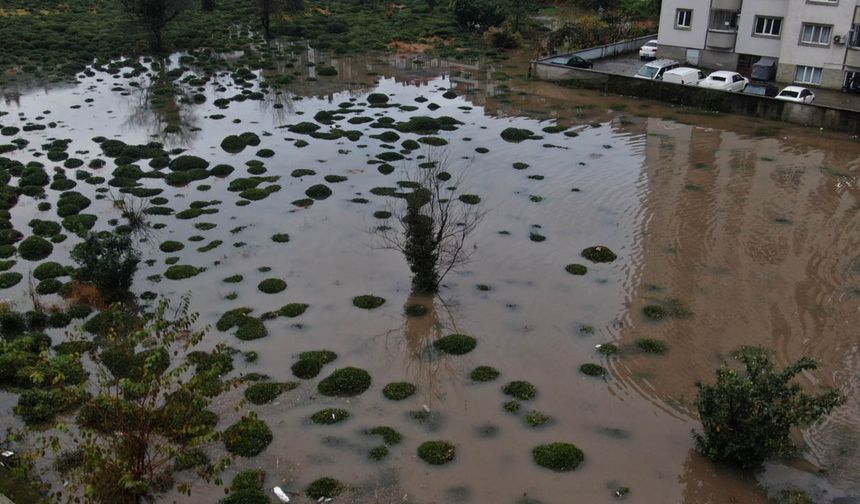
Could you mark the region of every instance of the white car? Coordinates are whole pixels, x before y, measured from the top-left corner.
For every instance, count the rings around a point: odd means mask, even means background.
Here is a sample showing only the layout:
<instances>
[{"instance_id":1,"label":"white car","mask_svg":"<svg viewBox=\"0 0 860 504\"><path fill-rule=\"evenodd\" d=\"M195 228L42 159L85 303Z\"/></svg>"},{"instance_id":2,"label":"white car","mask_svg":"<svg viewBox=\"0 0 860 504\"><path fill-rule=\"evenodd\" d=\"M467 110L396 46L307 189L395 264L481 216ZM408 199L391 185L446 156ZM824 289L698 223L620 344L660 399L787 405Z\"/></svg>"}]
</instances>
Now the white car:
<instances>
[{"instance_id":1,"label":"white car","mask_svg":"<svg viewBox=\"0 0 860 504\"><path fill-rule=\"evenodd\" d=\"M748 82L748 79L735 72L729 71L715 71L709 75L703 80L699 82L698 86L706 88L727 91L741 92Z\"/></svg>"},{"instance_id":2,"label":"white car","mask_svg":"<svg viewBox=\"0 0 860 504\"><path fill-rule=\"evenodd\" d=\"M815 94L810 90L806 88L797 86L787 86L775 96L776 99L798 103L802 103L811 104L815 98Z\"/></svg>"},{"instance_id":3,"label":"white car","mask_svg":"<svg viewBox=\"0 0 860 504\"><path fill-rule=\"evenodd\" d=\"M657 51L658 45L658 40L650 40L641 47L639 51L639 55L641 59L655 59Z\"/></svg>"}]
</instances>

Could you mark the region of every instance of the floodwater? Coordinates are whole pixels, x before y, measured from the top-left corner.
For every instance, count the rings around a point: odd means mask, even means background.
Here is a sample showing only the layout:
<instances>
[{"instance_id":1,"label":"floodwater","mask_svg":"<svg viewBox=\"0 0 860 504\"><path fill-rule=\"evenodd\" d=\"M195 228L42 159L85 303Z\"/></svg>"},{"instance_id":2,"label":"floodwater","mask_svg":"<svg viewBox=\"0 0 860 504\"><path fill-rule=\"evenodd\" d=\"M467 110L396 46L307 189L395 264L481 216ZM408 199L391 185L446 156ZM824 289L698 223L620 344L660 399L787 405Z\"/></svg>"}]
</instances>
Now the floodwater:
<instances>
[{"instance_id":1,"label":"floodwater","mask_svg":"<svg viewBox=\"0 0 860 504\"><path fill-rule=\"evenodd\" d=\"M256 364L237 363L238 372L260 372L286 382L298 352L326 348L340 355L319 376L268 405L233 411L234 394L224 395L215 407L224 428L251 409L271 426L275 440L259 457L237 460L224 481L240 468L265 468L267 489L277 484L298 494L317 477L332 476L357 489L341 502L492 503L610 503L618 486L631 488L624 501L634 503L765 503L768 495L788 486L802 487L822 503L860 495L860 367L857 330L860 321L860 144L843 136L738 117L712 116L653 103L523 81L521 60L460 64L405 55L335 59L301 53L301 62L327 60L340 71L337 77L313 76L313 67L298 66L305 76L284 94L215 107L212 100L237 93L225 75L205 86L206 103L150 108L146 92L126 87L124 78L97 74L77 84L4 91L3 126L23 124L41 114L58 127L21 134L34 148L50 138L72 138L69 152L87 161L102 154L91 138L100 135L134 144L155 140L238 170L226 179L210 178L177 190L156 179L141 179L147 187L160 187L176 212L197 200L219 200L218 213L191 220L152 215L151 222L167 224L141 250L155 264L141 266L133 289L176 297L188 291L204 322L212 324L227 310L250 305L257 315L294 301L311 305L302 317L267 321L268 337L245 342L213 328L204 345L226 342L239 350L260 352ZM408 160L387 176L367 162L386 149L368 125L339 124L365 133L359 141L314 139L282 129L353 99L360 106L369 92L386 93L395 104L418 106L417 112L393 108L368 109L359 115L384 115L400 121L414 115L449 116L463 122L456 131L442 132L451 172L464 174L467 191L481 196L486 214L473 236L471 261L447 277L438 299L411 296L409 269L397 251L381 249L371 230L382 223L372 215L401 201L371 194L369 189L407 179ZM819 360L820 368L799 378L807 388L839 386L850 400L821 424L796 434L804 449L797 460L770 464L755 478L717 468L695 452L690 432L697 427L694 382L712 380L715 368L744 343L770 348L782 365L807 354ZM236 206L237 194L226 190L230 179L242 176L258 148L273 149L275 156L262 160L283 189L247 206ZM318 397L315 383L339 366L364 367L374 382L365 394L348 400ZM573 442L585 452L585 463L575 472L556 473L534 465L531 448L551 441ZM442 356L427 349L434 339L456 331L476 336L478 348L464 356ZM517 415L504 412L502 386L510 380L530 380L539 392ZM380 463L368 459L367 451L380 443L362 432L376 425L394 426L405 438ZM428 466L415 455L418 444L439 438L456 444L456 459L443 467ZM334 195L303 210L290 204L326 175L346 175L347 181L328 184ZM156 280L170 254L207 271L187 280ZM644 305L680 301L690 316L653 322L641 315ZM38 212L35 200L24 196L12 212L15 229L24 230L32 217L57 219L52 212ZM219 146L225 135L258 132L263 142L238 154L226 154ZM352 415L346 422L330 426L311 425L307 417L324 407L345 407ZM416 383L418 394L399 403L384 399L381 387L396 380ZM619 257L610 264L589 264L579 253L592 245L609 246ZM670 349L662 356L637 353L633 341L645 337L661 339ZM514 144L500 139L506 127L529 128L545 138ZM497 367L502 375L491 383L472 383L468 373L479 364ZM380 309L365 311L352 307L352 297L371 293L388 300ZM198 481L189 502L214 502L223 491ZM289 287L278 295L261 294L256 283L271 276L285 279ZM119 214L105 199L85 211L99 215L98 230ZM533 409L553 417L548 425L531 429L522 417ZM584 376L580 364L600 363L611 371L605 379ZM418 301L431 309L423 318L406 318L403 306ZM48 259L64 263L77 238L71 236ZM12 395L3 394L2 422L15 425ZM610 341L625 350L618 356L602 357L594 347ZM1 294L28 308L23 283ZM166 255L156 245L163 240L183 241L186 249ZM540 132L555 123L570 126L579 136ZM565 273L567 263L588 264L585 277ZM427 407L431 418L420 423L408 414ZM182 133L163 134L165 124L181 122ZM195 249L215 239L224 243L202 254ZM25 149L7 156L27 162L33 153ZM314 169L314 176L290 177L294 169ZM12 270L26 274L32 263L21 260ZM289 243L273 243L274 233L289 233ZM199 221L218 224L206 232L193 227ZM237 273L245 276L238 285L221 281ZM80 182L75 190L92 195L93 187ZM529 239L533 231L547 238L539 243ZM459 95L451 99L441 96L449 88Z\"/></svg>"}]
</instances>

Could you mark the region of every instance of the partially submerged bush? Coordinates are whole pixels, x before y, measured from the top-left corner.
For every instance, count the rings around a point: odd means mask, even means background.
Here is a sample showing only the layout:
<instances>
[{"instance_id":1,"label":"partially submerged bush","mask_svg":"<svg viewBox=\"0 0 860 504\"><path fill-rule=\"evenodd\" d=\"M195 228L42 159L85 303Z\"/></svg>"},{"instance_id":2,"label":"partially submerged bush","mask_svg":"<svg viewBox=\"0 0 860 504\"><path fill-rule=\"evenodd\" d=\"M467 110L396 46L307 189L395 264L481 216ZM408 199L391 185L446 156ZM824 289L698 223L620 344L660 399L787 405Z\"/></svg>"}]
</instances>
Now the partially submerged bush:
<instances>
[{"instance_id":1,"label":"partially submerged bush","mask_svg":"<svg viewBox=\"0 0 860 504\"><path fill-rule=\"evenodd\" d=\"M796 449L790 435L792 428L805 426L816 422L845 401L845 397L838 391L833 390L814 396L804 393L800 385L788 383L799 373L816 369L817 365L811 358L805 357L778 371L767 352L762 347L743 347L733 355L745 368L741 371L724 364L717 371L715 384L696 383L698 393L695 402L702 424L702 433L694 433L697 448L711 460L749 470L755 469L772 457L792 455Z\"/></svg>"},{"instance_id":2,"label":"partially submerged bush","mask_svg":"<svg viewBox=\"0 0 860 504\"><path fill-rule=\"evenodd\" d=\"M505 385L503 391L505 394L521 400L530 400L536 396L536 387L532 384L526 381L512 381Z\"/></svg>"},{"instance_id":3,"label":"partially submerged bush","mask_svg":"<svg viewBox=\"0 0 860 504\"><path fill-rule=\"evenodd\" d=\"M299 353L299 360L290 368L295 376L302 379L310 379L316 377L319 373L324 365L337 359L336 353L326 350L320 350L318 351L310 351Z\"/></svg>"},{"instance_id":4,"label":"partially submerged bush","mask_svg":"<svg viewBox=\"0 0 860 504\"><path fill-rule=\"evenodd\" d=\"M353 298L353 305L357 307L362 309L371 310L377 308L381 306L385 303L385 299L377 296L371 295L361 295Z\"/></svg>"},{"instance_id":5,"label":"partially submerged bush","mask_svg":"<svg viewBox=\"0 0 860 504\"><path fill-rule=\"evenodd\" d=\"M367 371L353 367L344 367L336 370L330 375L321 381L318 386L318 390L320 394L328 396L351 397L359 395L366 391L370 387L371 381L371 377Z\"/></svg>"},{"instance_id":6,"label":"partially submerged bush","mask_svg":"<svg viewBox=\"0 0 860 504\"><path fill-rule=\"evenodd\" d=\"M603 246L593 246L587 248L582 251L581 255L585 258L595 263L601 263L612 262L617 258L616 254L607 247Z\"/></svg>"},{"instance_id":7,"label":"partially submerged bush","mask_svg":"<svg viewBox=\"0 0 860 504\"><path fill-rule=\"evenodd\" d=\"M420 458L426 462L433 465L441 465L452 461L455 457L456 450L454 445L446 441L428 441L421 444L418 448L417 452Z\"/></svg>"},{"instance_id":8,"label":"partially submerged bush","mask_svg":"<svg viewBox=\"0 0 860 504\"><path fill-rule=\"evenodd\" d=\"M476 339L467 335L454 333L440 338L433 343L433 346L438 350L451 355L462 355L471 351L476 347L477 343Z\"/></svg>"},{"instance_id":9,"label":"partially submerged bush","mask_svg":"<svg viewBox=\"0 0 860 504\"><path fill-rule=\"evenodd\" d=\"M202 272L205 271L205 268L199 268L189 265L171 265L165 272L164 277L171 280L181 280L193 277Z\"/></svg>"},{"instance_id":10,"label":"partially submerged bush","mask_svg":"<svg viewBox=\"0 0 860 504\"><path fill-rule=\"evenodd\" d=\"M668 349L667 345L663 341L651 338L640 338L635 341L636 346L642 351L646 353L657 354L661 354L667 351Z\"/></svg>"},{"instance_id":11,"label":"partially submerged bush","mask_svg":"<svg viewBox=\"0 0 860 504\"><path fill-rule=\"evenodd\" d=\"M21 258L32 261L39 261L49 256L53 250L53 245L48 241L38 236L30 236L18 244L18 252Z\"/></svg>"},{"instance_id":12,"label":"partially submerged bush","mask_svg":"<svg viewBox=\"0 0 860 504\"><path fill-rule=\"evenodd\" d=\"M383 395L388 399L398 401L405 399L413 395L417 391L417 387L413 384L406 382L394 382L387 385L383 388Z\"/></svg>"},{"instance_id":13,"label":"partially submerged bush","mask_svg":"<svg viewBox=\"0 0 860 504\"><path fill-rule=\"evenodd\" d=\"M585 275L587 272L587 267L581 264L569 264L565 266L565 270L569 273L573 275Z\"/></svg>"},{"instance_id":14,"label":"partially submerged bush","mask_svg":"<svg viewBox=\"0 0 860 504\"><path fill-rule=\"evenodd\" d=\"M262 281L258 284L258 289L262 292L269 294L273 294L281 292L287 288L287 283L281 279L275 278L270 278Z\"/></svg>"},{"instance_id":15,"label":"partially submerged bush","mask_svg":"<svg viewBox=\"0 0 860 504\"><path fill-rule=\"evenodd\" d=\"M329 425L341 422L347 419L350 415L348 411L337 408L326 408L315 413L310 417L311 421L316 424Z\"/></svg>"},{"instance_id":16,"label":"partially submerged bush","mask_svg":"<svg viewBox=\"0 0 860 504\"><path fill-rule=\"evenodd\" d=\"M580 366L580 372L586 375L590 376L601 377L606 375L607 371L604 367L597 364L591 363L587 363Z\"/></svg>"},{"instance_id":17,"label":"partially submerged bush","mask_svg":"<svg viewBox=\"0 0 860 504\"><path fill-rule=\"evenodd\" d=\"M291 382L282 383L276 382L264 382L253 384L247 387L244 392L245 399L254 404L264 404L269 403L278 397L281 393L295 389L299 383Z\"/></svg>"},{"instance_id":18,"label":"partially submerged bush","mask_svg":"<svg viewBox=\"0 0 860 504\"><path fill-rule=\"evenodd\" d=\"M71 257L79 266L77 273L78 277L81 281L93 283L105 301L111 302L120 300L126 297L132 284L140 259L139 253L135 248L129 236L113 233L104 235L91 233L79 244L72 249Z\"/></svg>"},{"instance_id":19,"label":"partially submerged bush","mask_svg":"<svg viewBox=\"0 0 860 504\"><path fill-rule=\"evenodd\" d=\"M518 143L530 139L537 139L541 137L536 136L532 130L525 129L509 127L501 132L501 138L507 142Z\"/></svg>"},{"instance_id":20,"label":"partially submerged bush","mask_svg":"<svg viewBox=\"0 0 860 504\"><path fill-rule=\"evenodd\" d=\"M584 460L584 455L582 451L573 444L562 442L556 442L548 444L540 445L532 450L533 457L536 463L541 466L557 472L563 472L575 470Z\"/></svg>"},{"instance_id":21,"label":"partially submerged bush","mask_svg":"<svg viewBox=\"0 0 860 504\"><path fill-rule=\"evenodd\" d=\"M252 415L251 416L243 417L236 423L226 429L223 434L223 438L226 450L232 454L245 457L252 457L257 455L263 451L271 442L273 438L272 433L266 423Z\"/></svg>"},{"instance_id":22,"label":"partially submerged bush","mask_svg":"<svg viewBox=\"0 0 860 504\"><path fill-rule=\"evenodd\" d=\"M486 382L495 380L500 374L498 370L492 367L488 366L479 366L471 371L470 377L473 381L482 382Z\"/></svg>"},{"instance_id":23,"label":"partially submerged bush","mask_svg":"<svg viewBox=\"0 0 860 504\"><path fill-rule=\"evenodd\" d=\"M365 433L369 435L379 435L383 437L383 442L387 445L395 445L400 443L402 439L402 435L393 428L386 426L379 426L366 430Z\"/></svg>"},{"instance_id":24,"label":"partially submerged bush","mask_svg":"<svg viewBox=\"0 0 860 504\"><path fill-rule=\"evenodd\" d=\"M346 490L346 486L336 479L328 477L323 477L312 482L306 489L305 493L310 498L319 501L336 497Z\"/></svg>"}]
</instances>

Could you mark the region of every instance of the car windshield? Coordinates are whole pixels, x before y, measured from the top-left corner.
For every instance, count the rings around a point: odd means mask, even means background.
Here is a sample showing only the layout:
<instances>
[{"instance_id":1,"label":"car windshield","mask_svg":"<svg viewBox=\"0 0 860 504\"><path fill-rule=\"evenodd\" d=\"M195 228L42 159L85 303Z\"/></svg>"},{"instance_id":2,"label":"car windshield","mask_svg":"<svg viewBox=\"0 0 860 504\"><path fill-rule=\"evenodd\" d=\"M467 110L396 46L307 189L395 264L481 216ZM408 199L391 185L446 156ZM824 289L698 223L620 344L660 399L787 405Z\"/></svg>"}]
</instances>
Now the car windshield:
<instances>
[{"instance_id":1,"label":"car windshield","mask_svg":"<svg viewBox=\"0 0 860 504\"><path fill-rule=\"evenodd\" d=\"M780 96L792 98L797 98L798 96L798 92L794 91L781 91Z\"/></svg>"},{"instance_id":2,"label":"car windshield","mask_svg":"<svg viewBox=\"0 0 860 504\"><path fill-rule=\"evenodd\" d=\"M651 42L647 42L645 45L645 47L657 47L657 42L653 42L653 41Z\"/></svg>"},{"instance_id":3,"label":"car windshield","mask_svg":"<svg viewBox=\"0 0 860 504\"><path fill-rule=\"evenodd\" d=\"M651 78L658 72L658 68L651 66L646 65L641 68L640 69L637 74L644 77Z\"/></svg>"},{"instance_id":4,"label":"car windshield","mask_svg":"<svg viewBox=\"0 0 860 504\"><path fill-rule=\"evenodd\" d=\"M710 80L721 82L725 82L726 80L726 78L721 76L712 76L711 75Z\"/></svg>"}]
</instances>

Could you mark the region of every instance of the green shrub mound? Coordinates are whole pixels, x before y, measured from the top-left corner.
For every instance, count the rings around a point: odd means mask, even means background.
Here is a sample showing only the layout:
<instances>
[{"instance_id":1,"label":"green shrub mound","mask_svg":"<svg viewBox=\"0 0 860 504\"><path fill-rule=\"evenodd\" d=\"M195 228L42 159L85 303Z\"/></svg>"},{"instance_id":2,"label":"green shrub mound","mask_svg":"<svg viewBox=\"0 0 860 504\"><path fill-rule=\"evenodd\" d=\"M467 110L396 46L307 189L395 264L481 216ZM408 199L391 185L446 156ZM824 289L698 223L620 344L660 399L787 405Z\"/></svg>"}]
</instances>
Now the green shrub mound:
<instances>
[{"instance_id":1,"label":"green shrub mound","mask_svg":"<svg viewBox=\"0 0 860 504\"><path fill-rule=\"evenodd\" d=\"M56 279L47 279L42 281L37 285L35 290L37 294L44 295L55 294L62 288L63 284L62 282Z\"/></svg>"},{"instance_id":2,"label":"green shrub mound","mask_svg":"<svg viewBox=\"0 0 860 504\"><path fill-rule=\"evenodd\" d=\"M503 140L513 143L519 143L526 140L533 139L537 139L541 138L536 136L532 130L509 127L502 131L500 135Z\"/></svg>"},{"instance_id":3,"label":"green shrub mound","mask_svg":"<svg viewBox=\"0 0 860 504\"><path fill-rule=\"evenodd\" d=\"M285 392L295 389L299 383L291 382L282 383L276 382L263 382L253 384L247 387L244 392L244 397L250 402L257 405L270 403L280 395Z\"/></svg>"},{"instance_id":4,"label":"green shrub mound","mask_svg":"<svg viewBox=\"0 0 860 504\"><path fill-rule=\"evenodd\" d=\"M532 451L533 457L536 463L541 466L557 472L568 472L576 469L581 465L584 460L584 454L578 447L573 444L564 442L555 442L535 447Z\"/></svg>"},{"instance_id":5,"label":"green shrub mound","mask_svg":"<svg viewBox=\"0 0 860 504\"><path fill-rule=\"evenodd\" d=\"M387 385L383 388L383 396L390 400L398 401L403 400L415 394L418 388L413 384L406 382L394 382Z\"/></svg>"},{"instance_id":6,"label":"green shrub mound","mask_svg":"<svg viewBox=\"0 0 860 504\"><path fill-rule=\"evenodd\" d=\"M402 436L399 432L392 428L387 426L379 426L365 430L365 434L370 435L377 435L382 436L384 443L389 446L399 444L402 440Z\"/></svg>"},{"instance_id":7,"label":"green shrub mound","mask_svg":"<svg viewBox=\"0 0 860 504\"><path fill-rule=\"evenodd\" d=\"M290 237L289 234L285 233L276 233L278 234L274 234L271 238L273 242L280 243L286 243L290 241Z\"/></svg>"},{"instance_id":8,"label":"green shrub mound","mask_svg":"<svg viewBox=\"0 0 860 504\"><path fill-rule=\"evenodd\" d=\"M229 135L223 139L220 145L223 150L229 153L238 153L245 149L246 143L237 135Z\"/></svg>"},{"instance_id":9,"label":"green shrub mound","mask_svg":"<svg viewBox=\"0 0 860 504\"><path fill-rule=\"evenodd\" d=\"M369 452L368 456L372 459L378 461L383 459L388 456L389 452L389 448L386 446L379 446L372 448Z\"/></svg>"},{"instance_id":10,"label":"green shrub mound","mask_svg":"<svg viewBox=\"0 0 860 504\"><path fill-rule=\"evenodd\" d=\"M324 365L334 361L337 357L336 353L326 350L321 350L317 351L310 351L299 353L299 360L291 366L291 370L296 377L303 379L310 379L316 377L319 373Z\"/></svg>"},{"instance_id":11,"label":"green shrub mound","mask_svg":"<svg viewBox=\"0 0 860 504\"><path fill-rule=\"evenodd\" d=\"M508 395L520 400L529 400L535 397L537 392L536 387L532 384L526 381L513 381L506 384L503 389L503 392Z\"/></svg>"},{"instance_id":12,"label":"green shrub mound","mask_svg":"<svg viewBox=\"0 0 860 504\"><path fill-rule=\"evenodd\" d=\"M565 270L569 273L573 275L585 275L587 272L587 267L581 264L573 263L575 264L569 264L565 266Z\"/></svg>"},{"instance_id":13,"label":"green shrub mound","mask_svg":"<svg viewBox=\"0 0 860 504\"><path fill-rule=\"evenodd\" d=\"M10 288L18 284L22 280L23 276L21 273L15 272L4 272L0 274L0 289L5 289Z\"/></svg>"},{"instance_id":14,"label":"green shrub mound","mask_svg":"<svg viewBox=\"0 0 860 504\"><path fill-rule=\"evenodd\" d=\"M582 256L592 262L597 263L605 263L614 261L617 257L615 253L607 247L603 246L593 246L585 249L581 252Z\"/></svg>"},{"instance_id":15,"label":"green shrub mound","mask_svg":"<svg viewBox=\"0 0 860 504\"><path fill-rule=\"evenodd\" d=\"M470 352L477 346L477 339L467 335L454 333L440 338L433 343L434 348L442 352L452 355L462 355Z\"/></svg>"},{"instance_id":16,"label":"green shrub mound","mask_svg":"<svg viewBox=\"0 0 860 504\"><path fill-rule=\"evenodd\" d=\"M330 425L339 423L349 418L349 412L343 409L335 408L326 408L315 413L309 418L313 423L323 425Z\"/></svg>"},{"instance_id":17,"label":"green shrub mound","mask_svg":"<svg viewBox=\"0 0 860 504\"><path fill-rule=\"evenodd\" d=\"M268 332L263 322L256 318L252 317L244 317L242 321L240 322L235 336L239 339L245 341L259 339L267 336Z\"/></svg>"},{"instance_id":18,"label":"green shrub mound","mask_svg":"<svg viewBox=\"0 0 860 504\"><path fill-rule=\"evenodd\" d=\"M605 343L597 345L597 351L601 354L609 356L610 355L615 355L621 351L617 345L610 343Z\"/></svg>"},{"instance_id":19,"label":"green shrub mound","mask_svg":"<svg viewBox=\"0 0 860 504\"><path fill-rule=\"evenodd\" d=\"M371 295L361 295L353 298L353 305L357 307L362 309L369 310L375 309L381 306L385 303L385 299L377 296Z\"/></svg>"},{"instance_id":20,"label":"green shrub mound","mask_svg":"<svg viewBox=\"0 0 860 504\"><path fill-rule=\"evenodd\" d=\"M580 366L580 372L586 375L596 377L602 377L607 375L607 371L604 367L597 364L591 363L585 363Z\"/></svg>"},{"instance_id":21,"label":"green shrub mound","mask_svg":"<svg viewBox=\"0 0 860 504\"><path fill-rule=\"evenodd\" d=\"M476 205L480 203L482 199L478 195L468 194L461 194L458 198L462 203L470 205Z\"/></svg>"},{"instance_id":22,"label":"green shrub mound","mask_svg":"<svg viewBox=\"0 0 860 504\"><path fill-rule=\"evenodd\" d=\"M487 382L495 380L501 374L498 370L492 367L488 366L479 366L472 370L470 374L470 378L474 381L479 382Z\"/></svg>"},{"instance_id":23,"label":"green shrub mound","mask_svg":"<svg viewBox=\"0 0 860 504\"><path fill-rule=\"evenodd\" d=\"M366 391L371 386L371 376L367 371L353 367L344 367L336 370L331 374L320 382L318 386L319 393L326 396L351 397L359 395Z\"/></svg>"},{"instance_id":24,"label":"green shrub mound","mask_svg":"<svg viewBox=\"0 0 860 504\"><path fill-rule=\"evenodd\" d=\"M185 247L183 243L176 241L169 240L161 243L159 247L160 251L167 253L171 253L176 252L181 250Z\"/></svg>"},{"instance_id":25,"label":"green shrub mound","mask_svg":"<svg viewBox=\"0 0 860 504\"><path fill-rule=\"evenodd\" d=\"M48 241L38 236L31 236L21 241L18 247L18 252L20 257L26 260L33 261L41 261L50 255L53 251L53 245Z\"/></svg>"},{"instance_id":26,"label":"green shrub mound","mask_svg":"<svg viewBox=\"0 0 860 504\"><path fill-rule=\"evenodd\" d=\"M320 501L328 499L332 499L344 492L348 488L342 483L334 478L324 477L316 480L309 484L305 491L306 496L315 500Z\"/></svg>"},{"instance_id":27,"label":"green shrub mound","mask_svg":"<svg viewBox=\"0 0 860 504\"><path fill-rule=\"evenodd\" d=\"M172 265L164 272L164 277L170 280L181 280L193 277L206 270L203 268L199 268L188 265Z\"/></svg>"},{"instance_id":28,"label":"green shrub mound","mask_svg":"<svg viewBox=\"0 0 860 504\"><path fill-rule=\"evenodd\" d=\"M243 418L236 423L227 428L223 433L224 444L227 451L232 454L244 457L252 457L258 455L271 443L273 436L271 431L265 422L253 416L248 416Z\"/></svg>"},{"instance_id":29,"label":"green shrub mound","mask_svg":"<svg viewBox=\"0 0 860 504\"><path fill-rule=\"evenodd\" d=\"M438 441L428 441L421 444L418 448L417 452L419 457L426 462L432 465L442 465L452 461L455 457L456 450L454 445L446 441L436 440Z\"/></svg>"},{"instance_id":30,"label":"green shrub mound","mask_svg":"<svg viewBox=\"0 0 860 504\"><path fill-rule=\"evenodd\" d=\"M332 195L331 189L326 186L322 184L316 184L307 189L304 193L310 198L316 200L322 200L326 199Z\"/></svg>"},{"instance_id":31,"label":"green shrub mound","mask_svg":"<svg viewBox=\"0 0 860 504\"><path fill-rule=\"evenodd\" d=\"M662 306L658 305L646 305L643 309L643 313L646 318L653 320L661 320L665 319L669 315L666 311Z\"/></svg>"},{"instance_id":32,"label":"green shrub mound","mask_svg":"<svg viewBox=\"0 0 860 504\"><path fill-rule=\"evenodd\" d=\"M287 288L287 283L281 279L275 278L269 278L262 281L258 284L258 290L264 293L269 294L275 294L281 292Z\"/></svg>"},{"instance_id":33,"label":"green shrub mound","mask_svg":"<svg viewBox=\"0 0 860 504\"><path fill-rule=\"evenodd\" d=\"M303 314L308 309L309 305L302 303L290 303L283 306L276 312L278 316L282 316L290 318L294 318L299 316Z\"/></svg>"},{"instance_id":34,"label":"green shrub mound","mask_svg":"<svg viewBox=\"0 0 860 504\"><path fill-rule=\"evenodd\" d=\"M73 410L82 404L89 396L88 392L76 387L57 388L45 389L40 388L25 390L18 398L17 404L14 408L14 412L29 426L38 425L43 425L53 420L59 415Z\"/></svg>"},{"instance_id":35,"label":"green shrub mound","mask_svg":"<svg viewBox=\"0 0 860 504\"><path fill-rule=\"evenodd\" d=\"M635 341L636 346L642 351L646 353L655 354L660 354L664 353L668 350L668 346L663 341L651 338L640 338Z\"/></svg>"},{"instance_id":36,"label":"green shrub mound","mask_svg":"<svg viewBox=\"0 0 860 504\"><path fill-rule=\"evenodd\" d=\"M712 384L695 383L698 391L695 402L702 424L702 432L694 432L696 445L699 451L713 461L748 470L758 469L767 459L795 454L797 449L791 438L791 430L813 424L845 402L846 398L840 391L832 390L814 396L805 393L799 384L789 382L800 373L816 369L817 365L813 359L805 357L780 370L775 367L768 352L760 347L742 347L732 355L744 368L740 370L726 363L716 370L716 382Z\"/></svg>"},{"instance_id":37,"label":"green shrub mound","mask_svg":"<svg viewBox=\"0 0 860 504\"><path fill-rule=\"evenodd\" d=\"M367 96L366 100L368 104L375 105L384 104L389 102L389 98L387 95L380 93L372 93Z\"/></svg>"},{"instance_id":38,"label":"green shrub mound","mask_svg":"<svg viewBox=\"0 0 860 504\"><path fill-rule=\"evenodd\" d=\"M169 168L174 171L185 172L196 170L204 170L209 167L209 162L202 158L190 155L182 155L172 160L169 164Z\"/></svg>"}]
</instances>

